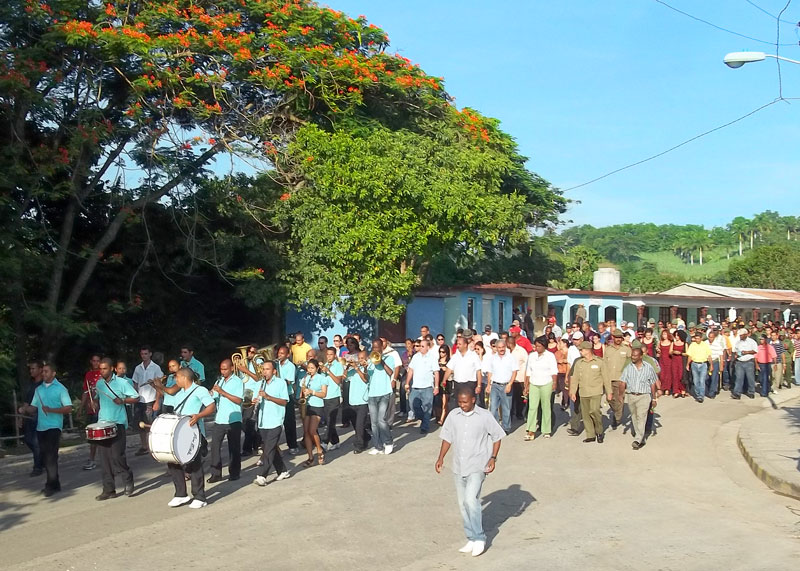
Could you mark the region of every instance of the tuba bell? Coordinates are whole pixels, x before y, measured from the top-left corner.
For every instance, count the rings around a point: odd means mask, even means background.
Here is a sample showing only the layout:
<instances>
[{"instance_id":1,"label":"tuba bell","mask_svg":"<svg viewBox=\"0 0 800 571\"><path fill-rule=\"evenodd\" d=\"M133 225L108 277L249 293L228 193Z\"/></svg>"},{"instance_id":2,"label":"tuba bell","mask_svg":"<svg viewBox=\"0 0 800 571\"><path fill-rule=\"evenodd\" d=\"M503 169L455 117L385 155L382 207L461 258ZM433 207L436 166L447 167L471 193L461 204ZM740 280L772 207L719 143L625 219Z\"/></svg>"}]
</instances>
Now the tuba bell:
<instances>
[{"instance_id":1,"label":"tuba bell","mask_svg":"<svg viewBox=\"0 0 800 571\"><path fill-rule=\"evenodd\" d=\"M247 357L247 353L250 346L248 345L237 347L237 351L231 355L231 360L234 366L237 367L241 364L247 365L248 360Z\"/></svg>"}]
</instances>

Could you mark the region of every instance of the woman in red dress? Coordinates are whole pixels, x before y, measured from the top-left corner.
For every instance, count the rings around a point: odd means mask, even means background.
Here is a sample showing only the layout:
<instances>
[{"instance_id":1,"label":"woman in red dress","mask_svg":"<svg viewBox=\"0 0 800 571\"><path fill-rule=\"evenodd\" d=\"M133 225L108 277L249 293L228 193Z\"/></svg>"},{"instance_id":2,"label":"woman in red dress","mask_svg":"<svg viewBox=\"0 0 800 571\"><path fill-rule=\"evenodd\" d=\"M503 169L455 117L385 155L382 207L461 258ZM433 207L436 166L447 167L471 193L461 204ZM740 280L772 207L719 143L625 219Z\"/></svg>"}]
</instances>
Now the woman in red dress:
<instances>
[{"instance_id":1,"label":"woman in red dress","mask_svg":"<svg viewBox=\"0 0 800 571\"><path fill-rule=\"evenodd\" d=\"M653 334L654 333L652 328L647 328L641 341L645 350L645 353L652 358L656 358L656 348L657 344L654 339Z\"/></svg>"},{"instance_id":2,"label":"woman in red dress","mask_svg":"<svg viewBox=\"0 0 800 571\"><path fill-rule=\"evenodd\" d=\"M671 394L673 383L672 346L673 338L668 330L662 330L660 340L656 348L656 353L661 370L660 374L661 390L667 395Z\"/></svg>"},{"instance_id":3,"label":"woman in red dress","mask_svg":"<svg viewBox=\"0 0 800 571\"><path fill-rule=\"evenodd\" d=\"M672 366L673 398L686 397L686 392L685 387L682 381L685 369L686 355L686 342L684 342L680 335L676 335L673 341L671 354L672 356Z\"/></svg>"},{"instance_id":4,"label":"woman in red dress","mask_svg":"<svg viewBox=\"0 0 800 571\"><path fill-rule=\"evenodd\" d=\"M592 349L594 356L598 357L598 358L602 359L604 355L604 347L602 343L601 339L599 335L595 335L592 339Z\"/></svg>"}]
</instances>

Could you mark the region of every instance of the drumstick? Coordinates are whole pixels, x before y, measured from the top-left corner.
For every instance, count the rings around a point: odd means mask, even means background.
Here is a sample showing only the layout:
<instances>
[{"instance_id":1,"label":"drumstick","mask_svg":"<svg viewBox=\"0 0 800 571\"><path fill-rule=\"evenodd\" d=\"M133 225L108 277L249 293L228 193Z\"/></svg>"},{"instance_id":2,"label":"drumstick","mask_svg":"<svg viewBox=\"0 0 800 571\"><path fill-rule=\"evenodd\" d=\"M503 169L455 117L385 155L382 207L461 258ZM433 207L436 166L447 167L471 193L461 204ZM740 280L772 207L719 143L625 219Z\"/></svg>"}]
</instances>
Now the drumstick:
<instances>
[{"instance_id":1,"label":"drumstick","mask_svg":"<svg viewBox=\"0 0 800 571\"><path fill-rule=\"evenodd\" d=\"M143 421L140 421L139 423L139 427L142 429L147 429L151 428L152 425L151 424L147 424Z\"/></svg>"}]
</instances>

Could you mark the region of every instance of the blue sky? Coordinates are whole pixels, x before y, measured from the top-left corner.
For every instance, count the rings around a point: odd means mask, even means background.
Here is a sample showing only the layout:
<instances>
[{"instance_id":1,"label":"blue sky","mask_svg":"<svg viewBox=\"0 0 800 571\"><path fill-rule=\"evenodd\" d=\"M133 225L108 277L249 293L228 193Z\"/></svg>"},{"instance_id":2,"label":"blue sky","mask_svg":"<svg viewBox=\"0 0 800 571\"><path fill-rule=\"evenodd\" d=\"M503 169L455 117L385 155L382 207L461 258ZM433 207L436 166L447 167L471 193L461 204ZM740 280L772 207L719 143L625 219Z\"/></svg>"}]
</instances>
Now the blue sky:
<instances>
[{"instance_id":1,"label":"blue sky","mask_svg":"<svg viewBox=\"0 0 800 571\"><path fill-rule=\"evenodd\" d=\"M503 128L517 139L522 153L530 158L529 168L564 190L661 151L743 115L778 97L778 77L775 59L746 65L734 71L721 63L724 54L734 51L762 51L775 54L775 47L726 33L675 12L653 0L604 1L498 0L406 0L402 2L340 0L327 3L354 16L361 14L388 32L392 49L411 59L430 74L443 77L458 106L470 106L501 120ZM685 223L722 226L738 215L748 216L769 209L798 216L798 176L800 172L800 101L781 102L659 158L566 194L581 203L572 206L565 218L579 224L605 225L632 222ZM715 1L666 0L670 5L720 26L774 44L778 21L743 0ZM780 55L800 60L798 26L781 23L781 40ZM800 97L800 65L782 64L783 97ZM752 0L765 10L777 15L787 0ZM800 0L796 0L783 15L784 21L800 21Z\"/></svg>"}]
</instances>

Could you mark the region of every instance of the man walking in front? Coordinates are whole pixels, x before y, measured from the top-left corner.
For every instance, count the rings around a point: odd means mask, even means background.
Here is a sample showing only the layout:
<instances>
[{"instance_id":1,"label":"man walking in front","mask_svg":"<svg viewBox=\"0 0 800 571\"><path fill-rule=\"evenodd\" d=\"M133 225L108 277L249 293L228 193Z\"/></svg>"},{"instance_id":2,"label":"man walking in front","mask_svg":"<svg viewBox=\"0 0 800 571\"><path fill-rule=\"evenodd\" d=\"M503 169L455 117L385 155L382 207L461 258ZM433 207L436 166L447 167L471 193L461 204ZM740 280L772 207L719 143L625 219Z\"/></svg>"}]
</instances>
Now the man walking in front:
<instances>
[{"instance_id":1,"label":"man walking in front","mask_svg":"<svg viewBox=\"0 0 800 571\"><path fill-rule=\"evenodd\" d=\"M607 395L608 400L612 401L612 385L604 362L594 356L591 342L585 341L580 344L581 358L576 361L572 370L570 382L570 398L575 401L580 390L580 408L587 436L582 442L588 443L596 441L601 444L604 440L604 432L600 407L603 393Z\"/></svg>"},{"instance_id":2,"label":"man walking in front","mask_svg":"<svg viewBox=\"0 0 800 571\"><path fill-rule=\"evenodd\" d=\"M612 338L613 342L605 347L603 356L607 373L611 381L613 391L612 396L609 401L612 411L612 428L616 429L619 424L622 420L624 405L624 389L621 385L621 374L623 369L630 357L631 351L630 346L623 344L624 334L619 328L612 331Z\"/></svg>"},{"instance_id":3,"label":"man walking in front","mask_svg":"<svg viewBox=\"0 0 800 571\"><path fill-rule=\"evenodd\" d=\"M486 475L494 471L497 457L505 432L490 412L475 406L476 396L469 386L462 386L458 388L457 399L459 407L447 416L440 435L442 443L435 467L436 473L441 473L445 456L451 447L455 449L452 470L453 470L458 501L468 542L459 551L477 556L484 552L486 539L482 523L481 488Z\"/></svg>"},{"instance_id":4,"label":"man walking in front","mask_svg":"<svg viewBox=\"0 0 800 571\"><path fill-rule=\"evenodd\" d=\"M643 361L643 350L638 347L631 350L631 362L623 370L621 380L625 390L630 411L635 440L632 444L633 449L637 450L645 445L646 431L646 424L648 416L648 412L655 397L658 380L656 372L650 364Z\"/></svg>"}]
</instances>

